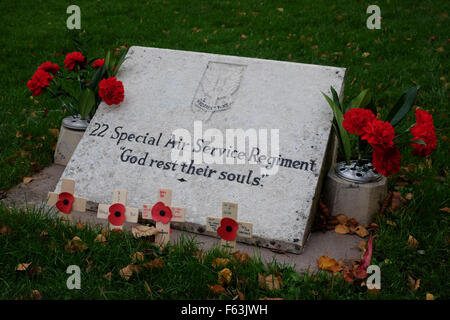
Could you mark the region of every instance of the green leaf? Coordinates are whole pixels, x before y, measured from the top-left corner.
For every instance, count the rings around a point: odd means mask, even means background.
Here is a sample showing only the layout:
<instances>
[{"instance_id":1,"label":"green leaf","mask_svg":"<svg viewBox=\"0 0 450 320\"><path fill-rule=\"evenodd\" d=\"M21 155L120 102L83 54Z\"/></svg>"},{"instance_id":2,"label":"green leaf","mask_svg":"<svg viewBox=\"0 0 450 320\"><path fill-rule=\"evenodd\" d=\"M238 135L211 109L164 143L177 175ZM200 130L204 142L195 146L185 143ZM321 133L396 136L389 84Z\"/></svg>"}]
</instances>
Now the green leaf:
<instances>
[{"instance_id":1,"label":"green leaf","mask_svg":"<svg viewBox=\"0 0 450 320\"><path fill-rule=\"evenodd\" d=\"M103 66L99 68L98 68L91 81L87 87L91 89L91 90L95 90L100 81L102 80L104 75L106 72L106 70L104 66Z\"/></svg>"},{"instance_id":2,"label":"green leaf","mask_svg":"<svg viewBox=\"0 0 450 320\"><path fill-rule=\"evenodd\" d=\"M109 75L110 73L111 68L112 70L111 64L112 60L111 62L111 52L108 50L107 54L106 54L104 66L106 70L108 73Z\"/></svg>"},{"instance_id":3,"label":"green leaf","mask_svg":"<svg viewBox=\"0 0 450 320\"><path fill-rule=\"evenodd\" d=\"M338 138L339 138L343 151L346 161L348 164L350 162L351 152L350 139L348 133L343 127L343 116L342 112L332 99L330 98L322 92L323 95L329 104L333 111L334 115L335 122L334 125L336 129L336 126L338 130L336 130Z\"/></svg>"},{"instance_id":4,"label":"green leaf","mask_svg":"<svg viewBox=\"0 0 450 320\"><path fill-rule=\"evenodd\" d=\"M129 50L125 50L122 54L117 63L116 66L115 70L112 72L113 74L114 77L118 72L121 66L125 60L126 59L126 55L128 51Z\"/></svg>"},{"instance_id":5,"label":"green leaf","mask_svg":"<svg viewBox=\"0 0 450 320\"><path fill-rule=\"evenodd\" d=\"M392 109L389 113L386 120L393 126L395 126L405 117L412 107L417 96L417 93L420 87L421 86L416 86L406 90L400 97Z\"/></svg>"},{"instance_id":6,"label":"green leaf","mask_svg":"<svg viewBox=\"0 0 450 320\"><path fill-rule=\"evenodd\" d=\"M347 111L352 108L363 108L367 106L371 101L372 97L371 93L369 89L365 89L355 98L351 101L347 109Z\"/></svg>"},{"instance_id":7,"label":"green leaf","mask_svg":"<svg viewBox=\"0 0 450 320\"><path fill-rule=\"evenodd\" d=\"M340 109L342 113L345 113L345 110L343 110L343 107L340 102L339 99L338 95L334 88L331 86L330 88L332 93L333 99L334 102L336 106Z\"/></svg>"},{"instance_id":8,"label":"green leaf","mask_svg":"<svg viewBox=\"0 0 450 320\"><path fill-rule=\"evenodd\" d=\"M415 139L417 140L413 140L412 143L417 143L423 145L427 145L426 142L421 139Z\"/></svg>"},{"instance_id":9,"label":"green leaf","mask_svg":"<svg viewBox=\"0 0 450 320\"><path fill-rule=\"evenodd\" d=\"M89 88L85 88L82 92L79 99L79 111L82 119L86 119L89 114L95 103L95 95L94 91Z\"/></svg>"}]
</instances>

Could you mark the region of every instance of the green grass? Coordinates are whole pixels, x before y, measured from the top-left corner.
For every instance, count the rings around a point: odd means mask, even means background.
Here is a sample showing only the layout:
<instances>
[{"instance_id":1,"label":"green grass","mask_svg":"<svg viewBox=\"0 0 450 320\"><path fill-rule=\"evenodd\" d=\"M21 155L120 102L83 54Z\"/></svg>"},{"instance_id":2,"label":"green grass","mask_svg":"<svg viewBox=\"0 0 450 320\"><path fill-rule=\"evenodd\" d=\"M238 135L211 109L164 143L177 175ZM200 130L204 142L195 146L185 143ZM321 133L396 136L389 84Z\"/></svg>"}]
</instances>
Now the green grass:
<instances>
[{"instance_id":1,"label":"green grass","mask_svg":"<svg viewBox=\"0 0 450 320\"><path fill-rule=\"evenodd\" d=\"M36 209L26 211L16 210L10 211L0 204L0 227L6 226L11 230L9 234L0 235L0 250L2 254L0 261L0 299L30 299L30 295L33 290L38 290L43 299L231 299L237 295L237 288L244 294L245 299L256 299L266 297L283 297L287 299L329 299L365 297L367 294L363 289L355 290L341 278L335 278L324 273L315 275L299 275L289 266L272 263L264 265L259 258L254 258L244 263L239 263L228 254L217 248L204 252L204 258L202 262L194 254L201 252L194 238L181 238L177 243L168 246L162 251L146 240L133 238L129 232L108 234L106 245L93 241L102 230L98 227L85 226L82 230L55 219L51 213ZM137 251L144 252L146 262L156 259L164 260L164 267L155 269L145 269L135 274L127 281L120 276L119 270L133 262L131 255ZM232 278L227 288L227 294L214 294L207 286L217 284L219 271L224 267L214 268L211 261L218 257L227 258L231 261L226 267L232 271ZM282 274L284 286L279 292L260 288L258 281L258 274ZM66 284L69 275L65 271L69 265L78 265L81 270L81 290L68 290ZM75 236L80 237L88 249L75 253L67 252L64 247ZM39 275L14 270L19 263L31 263L29 269L40 266L42 271ZM103 275L112 272L111 280L107 280ZM48 231L48 236L40 237L42 231ZM151 294L146 288L145 281L151 289ZM89 260L91 268L86 272Z\"/></svg>"},{"instance_id":2,"label":"green grass","mask_svg":"<svg viewBox=\"0 0 450 320\"><path fill-rule=\"evenodd\" d=\"M449 1L381 1L369 2L381 6L382 30L368 30L365 26L367 1L339 1L338 5L325 1L199 1L167 0L163 1L79 1L82 17L82 31L76 36L85 43L89 57L102 56L108 48L136 45L197 51L344 67L348 68L345 85L344 104L348 102L364 88L373 90L379 112L386 114L404 89L418 84L422 86L415 104L433 113L439 145L428 161L430 165L422 167L423 159L412 157L407 144L402 149L402 165L414 164L418 169L401 173L390 180L390 188L414 195L404 208L386 214L377 220L380 226L374 245L374 262L380 265L382 272L381 298L400 298L423 299L428 291L438 298L450 298L450 291L447 272L449 265L449 231L448 214L439 208L450 207L448 165L449 144L448 85L450 75L449 38L450 22L448 17L450 6ZM59 128L62 115L58 103L44 96L32 100L25 84L40 63L49 60L62 64L65 54L77 49L72 40L77 33L65 28L68 2L51 0L0 2L3 27L0 48L0 190L7 190L37 170L51 163L56 139L47 129ZM82 263L83 258L60 253L49 255L41 242L9 242L2 237L2 245L14 252L16 256L0 260L2 281L8 289L0 291L5 297L28 296L35 282L16 274L11 267L22 259L36 261L49 270L50 277L44 273L38 283L44 297L81 297L82 293L64 290L65 266L72 262ZM104 298L98 288L104 285L107 298L122 297L147 297L141 282L136 286L115 278L110 284L102 282L103 271L126 266L129 254L141 245L124 235L124 239L111 240L110 246L125 252L110 252L104 260L92 245L98 271L92 270L86 283L87 297ZM286 286L281 295L290 298L366 298L366 292L359 287L334 282L323 275L318 281L282 269ZM192 270L205 270L189 260L174 265L182 269L181 283L161 282L160 276L151 276L150 287L165 289L157 298L186 297L185 287L193 281L199 283L192 297L205 298L209 293L205 283L216 278L215 270L198 274ZM249 299L266 295L255 286L255 276L264 266L255 262L246 272L253 282L244 292ZM22 216L22 224L14 224L22 238L39 237L25 225L50 223L35 217L29 221ZM408 275L421 280L420 288L415 293L409 289ZM420 242L418 248L412 249L406 244L410 234ZM178 250L193 250L194 245L190 242L174 247ZM405 120L404 127L415 121L412 111ZM60 246L69 238L69 232L64 239L54 230ZM402 188L395 182L404 178L409 181ZM81 238L89 241L94 234L83 233ZM106 261L118 262L113 265L101 267ZM387 224L387 220L396 222L397 228ZM169 254L163 258L176 263ZM188 253L173 257L189 257ZM311 297L311 289L318 294ZM371 54L363 58L364 52Z\"/></svg>"}]
</instances>

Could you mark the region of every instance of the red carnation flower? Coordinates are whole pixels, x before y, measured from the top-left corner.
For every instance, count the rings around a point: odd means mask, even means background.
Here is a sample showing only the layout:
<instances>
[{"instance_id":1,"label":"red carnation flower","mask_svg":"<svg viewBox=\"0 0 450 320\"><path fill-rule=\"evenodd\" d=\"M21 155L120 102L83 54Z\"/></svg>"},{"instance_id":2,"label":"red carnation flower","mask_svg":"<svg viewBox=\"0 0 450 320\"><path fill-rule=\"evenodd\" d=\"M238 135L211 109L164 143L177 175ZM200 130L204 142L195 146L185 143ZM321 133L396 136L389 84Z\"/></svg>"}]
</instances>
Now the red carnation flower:
<instances>
[{"instance_id":1,"label":"red carnation flower","mask_svg":"<svg viewBox=\"0 0 450 320\"><path fill-rule=\"evenodd\" d=\"M48 73L42 70L37 70L32 77L27 83L27 85L33 96L39 96L46 87L50 86L50 82L48 82L54 78L54 77Z\"/></svg>"},{"instance_id":2,"label":"red carnation flower","mask_svg":"<svg viewBox=\"0 0 450 320\"><path fill-rule=\"evenodd\" d=\"M70 70L72 72L76 65L80 66L83 66L85 63L85 58L82 54L81 52L74 52L67 54L64 61L65 67L65 68Z\"/></svg>"},{"instance_id":3,"label":"red carnation flower","mask_svg":"<svg viewBox=\"0 0 450 320\"><path fill-rule=\"evenodd\" d=\"M359 108L354 108L347 111L344 115L343 125L344 129L353 134L354 133L361 135L365 132L365 128L367 127L368 123L375 121L376 117L371 110Z\"/></svg>"},{"instance_id":4,"label":"red carnation flower","mask_svg":"<svg viewBox=\"0 0 450 320\"><path fill-rule=\"evenodd\" d=\"M95 60L92 64L92 67L97 69L98 68L102 67L104 65L105 59L99 59Z\"/></svg>"},{"instance_id":5,"label":"red carnation flower","mask_svg":"<svg viewBox=\"0 0 450 320\"><path fill-rule=\"evenodd\" d=\"M125 216L126 208L123 204L119 203L112 204L109 208L110 215L108 217L108 221L113 225L118 226L122 225L126 218Z\"/></svg>"},{"instance_id":6,"label":"red carnation flower","mask_svg":"<svg viewBox=\"0 0 450 320\"><path fill-rule=\"evenodd\" d=\"M217 230L218 235L223 239L227 241L233 241L236 239L238 227L239 227L237 222L234 219L230 218L223 218L219 227Z\"/></svg>"},{"instance_id":7,"label":"red carnation flower","mask_svg":"<svg viewBox=\"0 0 450 320\"><path fill-rule=\"evenodd\" d=\"M60 67L57 65L59 64L53 64L52 62L48 61L40 65L37 70L42 70L46 72L53 73L51 74L56 74L58 71L59 73Z\"/></svg>"},{"instance_id":8,"label":"red carnation flower","mask_svg":"<svg viewBox=\"0 0 450 320\"><path fill-rule=\"evenodd\" d=\"M401 164L401 157L399 149L395 146L387 149L374 148L373 153L373 158L372 160L374 168L383 175L387 177L399 171Z\"/></svg>"},{"instance_id":9,"label":"red carnation flower","mask_svg":"<svg viewBox=\"0 0 450 320\"><path fill-rule=\"evenodd\" d=\"M418 143L412 143L411 145L414 149L412 153L414 156L418 156L425 157L431 154L437 146L437 138L435 132L435 128L433 122L432 116L424 110L416 109L416 123L411 129L411 133L413 137L412 141L421 139L420 140L424 141L426 145Z\"/></svg>"},{"instance_id":10,"label":"red carnation flower","mask_svg":"<svg viewBox=\"0 0 450 320\"><path fill-rule=\"evenodd\" d=\"M162 224L167 224L172 218L172 213L171 209L162 202L157 202L153 207L151 211L152 213L152 218L154 221L158 221L164 223Z\"/></svg>"},{"instance_id":11,"label":"red carnation flower","mask_svg":"<svg viewBox=\"0 0 450 320\"><path fill-rule=\"evenodd\" d=\"M116 77L111 77L100 81L99 86L99 95L108 105L117 104L121 103L124 99L124 88L122 82L116 80Z\"/></svg>"},{"instance_id":12,"label":"red carnation flower","mask_svg":"<svg viewBox=\"0 0 450 320\"><path fill-rule=\"evenodd\" d=\"M56 206L58 209L60 211L66 214L68 214L71 212L72 206L74 200L74 196L70 193L66 192L63 192L59 194L59 199L56 204Z\"/></svg>"},{"instance_id":13,"label":"red carnation flower","mask_svg":"<svg viewBox=\"0 0 450 320\"><path fill-rule=\"evenodd\" d=\"M366 140L373 148L386 149L390 148L394 146L393 138L395 137L395 130L389 122L385 122L380 120L374 120L374 121L367 123L364 134L361 137L361 139Z\"/></svg>"}]
</instances>

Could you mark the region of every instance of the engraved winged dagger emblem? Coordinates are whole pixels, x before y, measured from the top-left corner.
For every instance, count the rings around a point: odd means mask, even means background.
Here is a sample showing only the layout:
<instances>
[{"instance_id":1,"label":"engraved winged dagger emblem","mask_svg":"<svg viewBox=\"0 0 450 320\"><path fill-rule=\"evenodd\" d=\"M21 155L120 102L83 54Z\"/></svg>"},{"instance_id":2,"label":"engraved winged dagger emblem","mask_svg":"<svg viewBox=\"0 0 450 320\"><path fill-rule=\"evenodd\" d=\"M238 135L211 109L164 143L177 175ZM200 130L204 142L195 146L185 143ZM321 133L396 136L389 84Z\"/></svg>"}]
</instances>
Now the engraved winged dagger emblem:
<instances>
[{"instance_id":1,"label":"engraved winged dagger emblem","mask_svg":"<svg viewBox=\"0 0 450 320\"><path fill-rule=\"evenodd\" d=\"M230 108L233 101L233 97L239 88L244 68L244 66L230 64L210 62L202 78L194 100L194 105L204 111L212 112L226 110Z\"/></svg>"}]
</instances>

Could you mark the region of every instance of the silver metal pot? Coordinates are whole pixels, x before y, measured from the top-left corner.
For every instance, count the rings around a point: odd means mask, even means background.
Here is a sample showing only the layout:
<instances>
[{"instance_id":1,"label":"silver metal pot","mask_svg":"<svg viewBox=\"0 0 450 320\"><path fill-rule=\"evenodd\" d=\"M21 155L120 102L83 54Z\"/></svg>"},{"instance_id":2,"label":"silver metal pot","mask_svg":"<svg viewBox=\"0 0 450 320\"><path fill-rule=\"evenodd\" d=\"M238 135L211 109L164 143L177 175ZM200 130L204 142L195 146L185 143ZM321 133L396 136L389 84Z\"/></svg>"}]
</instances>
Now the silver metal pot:
<instances>
[{"instance_id":1,"label":"silver metal pot","mask_svg":"<svg viewBox=\"0 0 450 320\"><path fill-rule=\"evenodd\" d=\"M67 128L70 129L80 131L85 131L89 124L90 120L89 116L88 118L83 120L80 115L75 115L77 116L71 116L65 117L62 121L62 125Z\"/></svg>"},{"instance_id":2,"label":"silver metal pot","mask_svg":"<svg viewBox=\"0 0 450 320\"><path fill-rule=\"evenodd\" d=\"M335 170L336 175L341 178L348 181L359 184L366 183L376 182L382 179L383 176L373 167L372 163L368 163L362 164L356 160L352 160L349 165L345 162L341 162L336 165Z\"/></svg>"}]
</instances>

